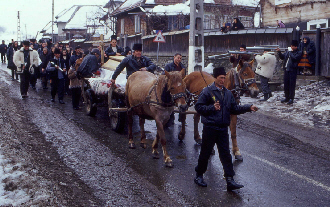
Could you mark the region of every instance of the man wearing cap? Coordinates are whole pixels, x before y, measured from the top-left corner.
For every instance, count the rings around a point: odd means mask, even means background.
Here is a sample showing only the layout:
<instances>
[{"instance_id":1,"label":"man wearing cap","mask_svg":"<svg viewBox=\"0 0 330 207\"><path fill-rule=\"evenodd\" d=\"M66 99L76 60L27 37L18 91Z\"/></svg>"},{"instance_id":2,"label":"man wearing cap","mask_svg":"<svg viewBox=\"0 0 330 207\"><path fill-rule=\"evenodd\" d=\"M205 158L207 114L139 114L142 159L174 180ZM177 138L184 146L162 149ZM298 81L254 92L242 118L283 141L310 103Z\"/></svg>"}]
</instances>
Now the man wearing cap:
<instances>
[{"instance_id":1,"label":"man wearing cap","mask_svg":"<svg viewBox=\"0 0 330 207\"><path fill-rule=\"evenodd\" d=\"M95 48L93 49L92 49L91 53L84 57L81 64L78 69L78 73L84 77L91 77L92 75L92 73L94 73L99 69L100 65L99 60L100 56L100 52L99 49Z\"/></svg>"},{"instance_id":2,"label":"man wearing cap","mask_svg":"<svg viewBox=\"0 0 330 207\"><path fill-rule=\"evenodd\" d=\"M271 90L269 86L269 81L273 76L274 71L276 66L276 58L274 55L267 53L271 50L269 49L265 49L263 55L256 55L255 58L258 64L256 69L255 73L259 75L261 83L261 87L265 98L259 101L267 101L272 95Z\"/></svg>"},{"instance_id":3,"label":"man wearing cap","mask_svg":"<svg viewBox=\"0 0 330 207\"><path fill-rule=\"evenodd\" d=\"M203 187L207 187L207 185L203 179L203 174L206 172L210 155L215 144L217 145L220 160L223 166L224 174L227 184L227 190L230 191L244 187L244 186L236 183L233 178L235 174L233 167L232 158L230 153L229 144L228 126L230 125L230 114L234 114L236 115L259 110L255 105L237 105L237 104L233 95L229 90L224 87L225 77L226 79L226 73L224 67L214 68L213 73L215 80L213 84L204 88L195 106L196 111L202 116L203 129L201 150L199 155L198 164L195 168L196 176L194 180L196 184Z\"/></svg>"},{"instance_id":4,"label":"man wearing cap","mask_svg":"<svg viewBox=\"0 0 330 207\"><path fill-rule=\"evenodd\" d=\"M29 41L23 41L23 47L14 54L13 61L14 63L17 67L17 73L20 74L20 89L22 97L23 98L29 97L27 95L30 79L31 73L31 69L35 68L34 67L39 65L39 57L37 51L31 50L33 49L28 46L30 45Z\"/></svg>"},{"instance_id":5,"label":"man wearing cap","mask_svg":"<svg viewBox=\"0 0 330 207\"><path fill-rule=\"evenodd\" d=\"M117 77L126 66L127 77L126 75L126 79L127 78L132 74L137 71L148 71L152 73L153 73L156 68L156 67L152 62L150 59L145 56L142 56L142 44L138 43L135 43L133 47L133 55L130 55L124 58L122 61L117 67L112 77L111 82L114 83Z\"/></svg>"},{"instance_id":6,"label":"man wearing cap","mask_svg":"<svg viewBox=\"0 0 330 207\"><path fill-rule=\"evenodd\" d=\"M301 57L302 59L302 51L298 51L298 46L299 42L296 40L292 40L291 46L287 52L283 54L281 52L279 48L277 48L278 54L280 59L284 60L283 64L283 68L285 72L284 77L284 87L285 99L281 100L281 103L286 103L289 105L293 104L293 99L294 101L296 83L298 67L298 62L299 64Z\"/></svg>"},{"instance_id":7,"label":"man wearing cap","mask_svg":"<svg viewBox=\"0 0 330 207\"><path fill-rule=\"evenodd\" d=\"M51 85L51 102L55 102L55 97L57 92L58 93L58 97L60 105L61 104L65 104L63 100L64 96L65 83L65 79L66 66L64 60L60 58L61 54L60 50L57 48L55 48L54 53L54 58L50 59L47 66L46 70L48 71L50 75Z\"/></svg>"},{"instance_id":8,"label":"man wearing cap","mask_svg":"<svg viewBox=\"0 0 330 207\"><path fill-rule=\"evenodd\" d=\"M75 51L74 51L72 56L70 58L69 63L70 65L68 66L72 67L70 66L74 67L75 65L76 60L81 58L82 56L82 51L80 46L79 45L75 47Z\"/></svg>"},{"instance_id":9,"label":"man wearing cap","mask_svg":"<svg viewBox=\"0 0 330 207\"><path fill-rule=\"evenodd\" d=\"M117 37L116 35L112 35L111 38L110 46L105 50L105 54L108 56L125 56L125 52L124 52L123 48L117 45Z\"/></svg>"}]
</instances>

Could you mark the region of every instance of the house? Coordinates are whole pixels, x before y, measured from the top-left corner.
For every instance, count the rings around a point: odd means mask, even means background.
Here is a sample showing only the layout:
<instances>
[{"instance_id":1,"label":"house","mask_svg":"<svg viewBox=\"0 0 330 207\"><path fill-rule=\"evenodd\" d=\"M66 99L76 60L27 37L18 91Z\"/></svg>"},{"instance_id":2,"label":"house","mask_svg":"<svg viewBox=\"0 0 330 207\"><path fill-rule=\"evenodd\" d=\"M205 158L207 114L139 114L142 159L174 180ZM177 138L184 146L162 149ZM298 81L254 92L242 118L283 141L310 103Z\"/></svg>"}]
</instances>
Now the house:
<instances>
[{"instance_id":1,"label":"house","mask_svg":"<svg viewBox=\"0 0 330 207\"><path fill-rule=\"evenodd\" d=\"M53 28L53 33L52 30L52 22L50 22L52 21L48 22L44 28L42 28L42 29L39 33L37 37L37 39L48 39L52 38L53 40L53 42L55 42L59 41L58 34L58 29L56 25L54 23Z\"/></svg>"},{"instance_id":2,"label":"house","mask_svg":"<svg viewBox=\"0 0 330 207\"><path fill-rule=\"evenodd\" d=\"M110 14L116 10L119 6L125 2L125 0L110 0L107 4L103 6L103 8L107 9L107 14L105 14L101 19L100 17L100 21L103 21L106 26L107 30L105 35L105 39L109 39L114 33L116 29L115 30L116 24L116 20L118 20L114 17L109 16L109 14Z\"/></svg>"},{"instance_id":3,"label":"house","mask_svg":"<svg viewBox=\"0 0 330 207\"><path fill-rule=\"evenodd\" d=\"M106 15L106 11L102 7L101 5L75 5L70 8L64 10L54 18L56 18L55 22L58 28L59 41L75 39L75 37L79 37L76 39L85 39L89 40L93 35L97 34L104 34L106 29L104 25L100 23L99 19Z\"/></svg>"},{"instance_id":4,"label":"house","mask_svg":"<svg viewBox=\"0 0 330 207\"><path fill-rule=\"evenodd\" d=\"M277 20L281 20L285 23L286 27L290 27L294 28L297 26L299 26L301 30L311 30L315 29L318 24L322 28L329 28L330 10L330 1L324 0L311 1L309 0L260 0L262 17L262 23L264 27L277 27Z\"/></svg>"}]
</instances>

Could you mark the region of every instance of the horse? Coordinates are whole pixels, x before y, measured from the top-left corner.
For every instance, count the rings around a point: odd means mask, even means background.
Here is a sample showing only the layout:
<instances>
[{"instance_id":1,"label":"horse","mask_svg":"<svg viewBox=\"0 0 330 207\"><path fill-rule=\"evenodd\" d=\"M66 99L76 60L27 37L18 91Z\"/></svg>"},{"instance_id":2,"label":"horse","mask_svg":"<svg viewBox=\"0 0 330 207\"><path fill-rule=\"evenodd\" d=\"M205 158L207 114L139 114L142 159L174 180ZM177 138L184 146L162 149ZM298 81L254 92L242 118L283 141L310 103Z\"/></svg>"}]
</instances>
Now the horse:
<instances>
[{"instance_id":1,"label":"horse","mask_svg":"<svg viewBox=\"0 0 330 207\"><path fill-rule=\"evenodd\" d=\"M170 72L165 71L164 75L157 76L147 71L138 71L129 76L126 85L125 93L128 110L128 127L129 149L136 149L133 139L132 131L133 115L134 114L139 116L139 122L141 133L141 140L140 145L142 148L146 148L146 137L144 127L145 119L155 120L157 128L157 134L152 145L152 153L154 159L159 159L159 152L157 151L159 140L162 146L165 164L166 167L173 167L173 163L166 149L166 142L164 128L164 124L166 124L174 110L174 104L178 107L180 111L184 111L188 109L186 102L186 86L182 79L186 76L184 69L180 71Z\"/></svg>"},{"instance_id":2,"label":"horse","mask_svg":"<svg viewBox=\"0 0 330 207\"><path fill-rule=\"evenodd\" d=\"M259 90L256 84L254 70L253 72L252 67L254 60L250 62L244 62L241 60L235 69L231 69L226 75L226 79L224 85L227 89L232 91L237 103L239 103L239 97L235 89L238 88L245 93L249 94L252 98L256 98L259 92ZM213 83L215 79L213 76L206 72L199 71L195 71L186 76L184 79L188 93L188 97L189 97L195 100L189 100L188 103L191 101L196 102L200 93L202 92L203 88ZM230 115L231 120L230 125L232 144L232 149L236 160L242 161L243 159L238 147L237 142L236 130L237 120L237 115ZM201 144L202 140L199 134L198 128L198 124L200 120L200 114L194 114L194 138L197 144ZM183 140L185 135L185 124L186 116L182 115L181 119L182 127L180 132L178 136L179 140Z\"/></svg>"}]
</instances>

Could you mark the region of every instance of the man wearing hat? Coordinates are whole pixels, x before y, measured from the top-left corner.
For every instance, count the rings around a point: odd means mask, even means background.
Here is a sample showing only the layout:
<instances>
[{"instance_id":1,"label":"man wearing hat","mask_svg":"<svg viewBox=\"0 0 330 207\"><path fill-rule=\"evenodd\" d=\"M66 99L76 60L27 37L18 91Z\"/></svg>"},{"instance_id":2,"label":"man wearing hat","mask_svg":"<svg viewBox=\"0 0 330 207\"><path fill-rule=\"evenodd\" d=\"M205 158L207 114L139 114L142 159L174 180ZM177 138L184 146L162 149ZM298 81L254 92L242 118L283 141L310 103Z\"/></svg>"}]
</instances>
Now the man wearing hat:
<instances>
[{"instance_id":1,"label":"man wearing hat","mask_svg":"<svg viewBox=\"0 0 330 207\"><path fill-rule=\"evenodd\" d=\"M142 44L138 43L135 43L133 47L133 55L130 55L123 59L122 61L117 67L112 77L111 82L114 83L117 77L124 68L126 67L127 74L127 78L133 73L137 71L148 71L153 73L156 68L156 67L148 57L142 56Z\"/></svg>"},{"instance_id":2,"label":"man wearing hat","mask_svg":"<svg viewBox=\"0 0 330 207\"><path fill-rule=\"evenodd\" d=\"M119 47L117 44L117 37L116 35L112 35L111 38L110 46L105 50L105 54L108 56L125 56L125 53L122 47Z\"/></svg>"},{"instance_id":3,"label":"man wearing hat","mask_svg":"<svg viewBox=\"0 0 330 207\"><path fill-rule=\"evenodd\" d=\"M285 99L281 100L282 103L286 103L289 105L293 104L293 99L294 101L296 83L298 67L298 62L299 64L301 57L302 59L302 52L298 50L298 48L299 42L296 40L292 40L291 46L287 52L283 54L281 52L279 48L277 48L278 54L280 59L284 60L283 64L283 68L285 72L284 77L284 87Z\"/></svg>"},{"instance_id":4,"label":"man wearing hat","mask_svg":"<svg viewBox=\"0 0 330 207\"><path fill-rule=\"evenodd\" d=\"M65 104L63 100L64 96L65 82L65 76L66 68L65 61L61 58L61 54L60 50L61 49L55 48L54 53L54 58L50 59L47 66L46 71L48 71L50 75L51 85L51 102L55 102L55 98L57 92L58 95L59 103L61 104Z\"/></svg>"},{"instance_id":5,"label":"man wearing hat","mask_svg":"<svg viewBox=\"0 0 330 207\"><path fill-rule=\"evenodd\" d=\"M201 150L199 155L198 164L195 168L196 176L194 180L196 184L203 187L207 187L207 185L203 179L203 174L206 172L209 158L216 143L217 145L220 160L223 166L224 174L227 184L227 190L230 191L244 187L244 186L236 183L233 178L235 174L233 167L232 158L230 153L229 144L228 126L230 125L230 114L235 114L237 115L252 111L258 111L257 107L253 105L237 105L233 94L227 89L224 86L226 75L225 69L222 67L214 68L213 73L215 80L213 84L204 88L195 106L196 111L202 116L203 129Z\"/></svg>"},{"instance_id":6,"label":"man wearing hat","mask_svg":"<svg viewBox=\"0 0 330 207\"><path fill-rule=\"evenodd\" d=\"M92 49L91 53L87 55L83 58L82 62L78 69L78 72L84 77L91 77L93 73L94 73L99 69L100 65L99 61L100 57L100 53L99 49L95 48L93 49Z\"/></svg>"},{"instance_id":7,"label":"man wearing hat","mask_svg":"<svg viewBox=\"0 0 330 207\"><path fill-rule=\"evenodd\" d=\"M259 101L267 101L272 95L271 90L269 86L269 81L273 76L274 71L276 66L276 58L274 55L267 53L271 50L269 49L265 49L263 55L256 55L255 58L258 64L256 69L255 73L259 75L261 84L261 87L265 98Z\"/></svg>"},{"instance_id":8,"label":"man wearing hat","mask_svg":"<svg viewBox=\"0 0 330 207\"><path fill-rule=\"evenodd\" d=\"M33 73L33 68L39 66L39 57L37 51L31 50L33 49L28 46L30 45L29 41L22 41L23 47L14 54L13 61L14 63L17 67L17 73L20 74L20 89L22 97L23 98L29 97L27 95L30 79L31 73Z\"/></svg>"}]
</instances>

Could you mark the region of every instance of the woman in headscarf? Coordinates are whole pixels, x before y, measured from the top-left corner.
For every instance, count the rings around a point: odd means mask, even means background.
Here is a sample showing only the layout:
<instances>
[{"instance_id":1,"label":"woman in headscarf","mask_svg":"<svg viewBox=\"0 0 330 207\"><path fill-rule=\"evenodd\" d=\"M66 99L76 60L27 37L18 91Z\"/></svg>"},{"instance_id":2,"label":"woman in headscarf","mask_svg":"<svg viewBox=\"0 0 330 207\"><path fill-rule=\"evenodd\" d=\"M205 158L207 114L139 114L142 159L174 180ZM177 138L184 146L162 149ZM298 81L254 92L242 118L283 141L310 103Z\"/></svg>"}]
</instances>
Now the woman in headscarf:
<instances>
[{"instance_id":1,"label":"woman in headscarf","mask_svg":"<svg viewBox=\"0 0 330 207\"><path fill-rule=\"evenodd\" d=\"M234 18L233 27L232 25L232 30L236 31L239 30L245 29L244 25L240 22L239 18Z\"/></svg>"},{"instance_id":2,"label":"woman in headscarf","mask_svg":"<svg viewBox=\"0 0 330 207\"><path fill-rule=\"evenodd\" d=\"M303 54L302 58L299 63L298 66L300 69L300 73L304 75L311 75L314 73L315 55L316 50L314 42L309 39L309 37L304 37L298 48Z\"/></svg>"},{"instance_id":3,"label":"woman in headscarf","mask_svg":"<svg viewBox=\"0 0 330 207\"><path fill-rule=\"evenodd\" d=\"M280 20L277 20L277 27L280 28L285 28L285 24Z\"/></svg>"}]
</instances>

